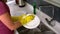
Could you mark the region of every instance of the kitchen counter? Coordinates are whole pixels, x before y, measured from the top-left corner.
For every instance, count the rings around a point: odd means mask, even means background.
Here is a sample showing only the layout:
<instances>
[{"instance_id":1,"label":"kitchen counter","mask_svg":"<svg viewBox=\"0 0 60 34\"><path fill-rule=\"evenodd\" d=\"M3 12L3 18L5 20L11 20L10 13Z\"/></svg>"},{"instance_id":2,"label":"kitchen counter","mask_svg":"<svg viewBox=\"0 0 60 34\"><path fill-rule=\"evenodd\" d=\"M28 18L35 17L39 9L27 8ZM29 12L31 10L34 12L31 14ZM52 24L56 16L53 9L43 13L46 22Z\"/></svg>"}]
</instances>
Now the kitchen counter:
<instances>
[{"instance_id":1,"label":"kitchen counter","mask_svg":"<svg viewBox=\"0 0 60 34\"><path fill-rule=\"evenodd\" d=\"M58 7L60 7L60 0L43 0L54 5Z\"/></svg>"},{"instance_id":2,"label":"kitchen counter","mask_svg":"<svg viewBox=\"0 0 60 34\"><path fill-rule=\"evenodd\" d=\"M28 3L26 3L26 6L22 8L18 6L15 2L16 1L9 1L11 2L7 2L8 7L9 5L11 16L16 16L14 15L18 16L22 14L28 14L28 13L32 14L33 12L33 7ZM37 9L36 10L36 14L43 23L43 24L56 33L59 34L60 30L59 31L58 33L58 29L57 31L56 26L55 28L50 26L46 21L45 18L48 18L49 20L53 19L41 11ZM57 22L57 21L56 20L56 22Z\"/></svg>"}]
</instances>

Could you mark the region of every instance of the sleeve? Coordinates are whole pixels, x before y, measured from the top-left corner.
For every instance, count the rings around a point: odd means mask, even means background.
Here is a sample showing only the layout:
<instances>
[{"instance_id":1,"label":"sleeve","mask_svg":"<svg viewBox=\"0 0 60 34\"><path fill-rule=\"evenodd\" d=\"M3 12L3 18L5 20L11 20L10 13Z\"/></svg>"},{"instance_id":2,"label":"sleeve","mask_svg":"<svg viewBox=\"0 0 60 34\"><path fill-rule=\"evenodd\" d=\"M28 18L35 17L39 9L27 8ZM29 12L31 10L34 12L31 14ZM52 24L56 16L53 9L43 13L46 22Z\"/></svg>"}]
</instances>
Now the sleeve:
<instances>
[{"instance_id":1,"label":"sleeve","mask_svg":"<svg viewBox=\"0 0 60 34\"><path fill-rule=\"evenodd\" d=\"M5 4L2 2L0 2L0 15L1 15L7 12L8 9L7 9Z\"/></svg>"}]
</instances>

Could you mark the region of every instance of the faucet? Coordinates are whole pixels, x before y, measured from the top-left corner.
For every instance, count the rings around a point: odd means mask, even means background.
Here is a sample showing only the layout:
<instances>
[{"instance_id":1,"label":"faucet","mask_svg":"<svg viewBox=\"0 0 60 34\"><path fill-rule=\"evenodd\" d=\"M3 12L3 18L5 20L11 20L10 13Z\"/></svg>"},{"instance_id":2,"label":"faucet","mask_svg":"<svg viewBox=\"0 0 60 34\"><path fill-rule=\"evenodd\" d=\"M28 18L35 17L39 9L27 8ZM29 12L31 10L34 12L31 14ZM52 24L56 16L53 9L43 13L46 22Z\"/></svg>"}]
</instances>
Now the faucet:
<instances>
[{"instance_id":1,"label":"faucet","mask_svg":"<svg viewBox=\"0 0 60 34\"><path fill-rule=\"evenodd\" d=\"M54 26L55 26L55 22L56 24L55 19L51 19L50 22L46 17L45 19L48 23L49 25Z\"/></svg>"},{"instance_id":2,"label":"faucet","mask_svg":"<svg viewBox=\"0 0 60 34\"><path fill-rule=\"evenodd\" d=\"M53 15L51 20L49 21L46 17L45 19L48 23L49 25L54 26L55 26L56 21L55 23L56 19L55 21L55 16L54 7L52 12L53 14Z\"/></svg>"}]
</instances>

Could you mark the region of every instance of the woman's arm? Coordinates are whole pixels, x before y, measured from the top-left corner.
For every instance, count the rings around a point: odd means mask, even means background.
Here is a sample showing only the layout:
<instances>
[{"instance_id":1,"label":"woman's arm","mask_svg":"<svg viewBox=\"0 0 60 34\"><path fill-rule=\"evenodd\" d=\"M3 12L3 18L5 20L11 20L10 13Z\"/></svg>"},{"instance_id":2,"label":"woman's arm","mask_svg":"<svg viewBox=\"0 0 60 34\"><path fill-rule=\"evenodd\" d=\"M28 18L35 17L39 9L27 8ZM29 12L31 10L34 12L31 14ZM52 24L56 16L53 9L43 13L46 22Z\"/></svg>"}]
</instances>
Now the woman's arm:
<instances>
[{"instance_id":1,"label":"woman's arm","mask_svg":"<svg viewBox=\"0 0 60 34\"><path fill-rule=\"evenodd\" d=\"M14 30L21 26L21 24L17 22L18 23L13 23L11 19L11 17L7 11L6 13L5 13L1 15L0 14L0 19L3 23L4 24L11 30Z\"/></svg>"}]
</instances>

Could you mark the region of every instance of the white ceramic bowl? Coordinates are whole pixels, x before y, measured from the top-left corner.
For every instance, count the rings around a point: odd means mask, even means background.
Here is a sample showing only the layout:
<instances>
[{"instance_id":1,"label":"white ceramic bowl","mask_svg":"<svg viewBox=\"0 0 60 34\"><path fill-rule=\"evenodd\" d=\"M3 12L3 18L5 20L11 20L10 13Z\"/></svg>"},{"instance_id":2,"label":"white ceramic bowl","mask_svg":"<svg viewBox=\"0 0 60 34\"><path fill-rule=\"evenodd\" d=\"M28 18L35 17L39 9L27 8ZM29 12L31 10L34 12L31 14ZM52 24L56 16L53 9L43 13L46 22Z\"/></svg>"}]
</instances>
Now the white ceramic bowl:
<instances>
[{"instance_id":1,"label":"white ceramic bowl","mask_svg":"<svg viewBox=\"0 0 60 34\"><path fill-rule=\"evenodd\" d=\"M36 17L34 19L25 25L23 25L24 27L29 29L33 29L39 26L40 22L40 20L38 16L37 15L33 15ZM30 15L32 14L27 14L27 16Z\"/></svg>"}]
</instances>

